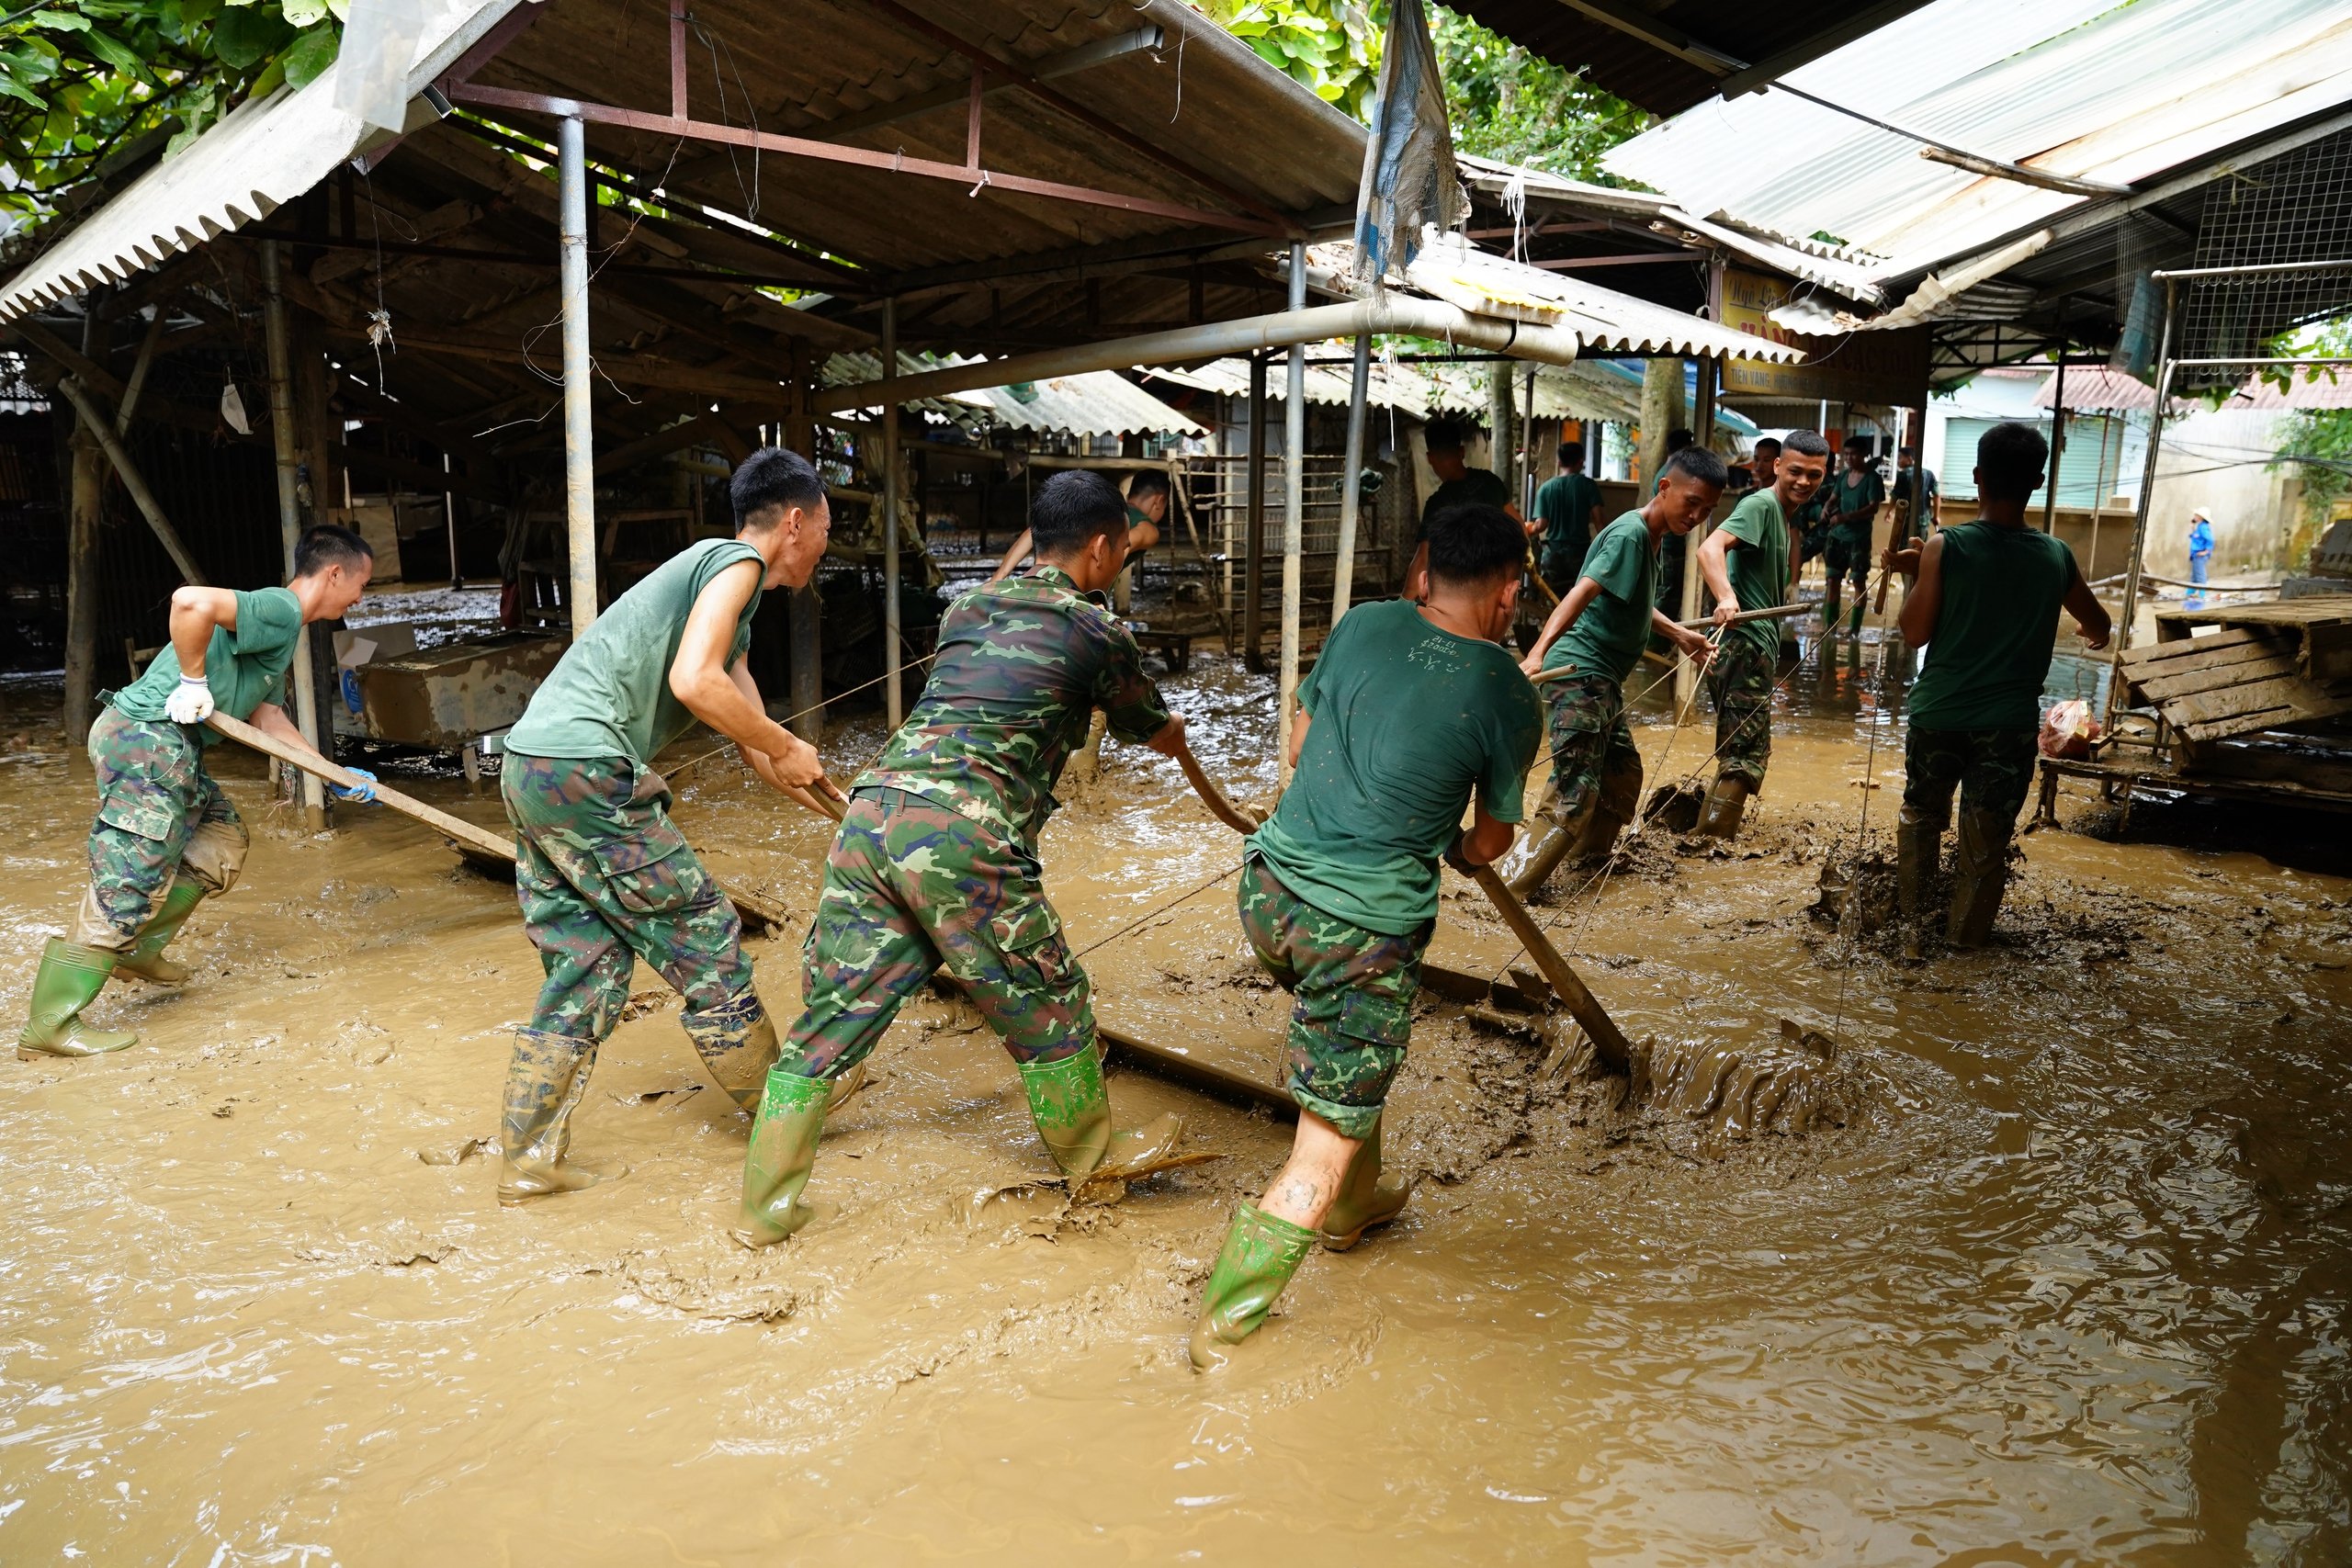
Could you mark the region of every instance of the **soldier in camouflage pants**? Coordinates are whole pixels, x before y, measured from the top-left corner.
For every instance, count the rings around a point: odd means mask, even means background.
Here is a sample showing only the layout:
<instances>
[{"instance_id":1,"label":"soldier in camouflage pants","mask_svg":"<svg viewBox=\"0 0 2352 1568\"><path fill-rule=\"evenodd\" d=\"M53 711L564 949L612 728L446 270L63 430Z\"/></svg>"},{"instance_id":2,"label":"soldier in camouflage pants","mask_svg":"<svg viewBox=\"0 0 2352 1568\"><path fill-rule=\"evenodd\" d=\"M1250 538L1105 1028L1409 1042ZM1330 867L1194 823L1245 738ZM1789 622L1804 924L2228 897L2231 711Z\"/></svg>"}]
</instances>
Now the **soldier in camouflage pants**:
<instances>
[{"instance_id":1,"label":"soldier in camouflage pants","mask_svg":"<svg viewBox=\"0 0 2352 1568\"><path fill-rule=\"evenodd\" d=\"M963 816L922 797L890 788L857 791L830 851L816 919L804 947L804 1011L790 1031L780 1066L803 1077L835 1078L868 1055L903 1002L942 964L978 1008L1018 1065L1049 1064L1091 1048L1095 1033L1088 976L1069 952L1058 917L1045 895L1036 861L1024 854L1010 854Z\"/></svg>"},{"instance_id":2,"label":"soldier in camouflage pants","mask_svg":"<svg viewBox=\"0 0 2352 1568\"><path fill-rule=\"evenodd\" d=\"M1771 697L1776 683L1772 659L1751 639L1735 635L1724 638L1715 659L1711 680L1717 710L1716 751L1719 776L1745 779L1750 793L1760 794L1770 759Z\"/></svg>"},{"instance_id":3,"label":"soldier in camouflage pants","mask_svg":"<svg viewBox=\"0 0 2352 1568\"><path fill-rule=\"evenodd\" d=\"M1434 920L1404 936L1376 932L1314 908L1292 893L1261 860L1251 854L1245 861L1238 898L1240 922L1262 967L1295 998L1287 1045L1288 1085L1295 1100L1350 1139L1369 1138L1380 1121L1387 1091L1406 1055L1421 960L1433 930Z\"/></svg>"},{"instance_id":4,"label":"soldier in camouflage pants","mask_svg":"<svg viewBox=\"0 0 2352 1568\"><path fill-rule=\"evenodd\" d=\"M585 1088L595 1048L616 1029L629 997L634 963L640 957L677 990L684 1002L681 1022L715 1079L747 1110L756 1107L769 1055L758 1036L765 1023L734 908L666 814L670 794L660 775L623 759L543 759L509 752L502 773L501 794L516 834L518 897L527 934L540 954L545 978L529 1026L521 1032L516 1051L554 1059L584 1054L574 1070L539 1075L545 1093L576 1100ZM560 1149L543 1172L535 1167L501 1194L511 1201L529 1195L532 1179L551 1179Z\"/></svg>"},{"instance_id":5,"label":"soldier in camouflage pants","mask_svg":"<svg viewBox=\"0 0 2352 1568\"><path fill-rule=\"evenodd\" d=\"M1570 851L1577 857L1609 849L1637 810L1643 763L1625 718L1623 683L1604 674L1569 676L1555 681L1544 690L1554 792L1546 813L1555 823L1579 830L1579 839Z\"/></svg>"},{"instance_id":6,"label":"soldier in camouflage pants","mask_svg":"<svg viewBox=\"0 0 2352 1568\"><path fill-rule=\"evenodd\" d=\"M214 897L234 886L249 848L249 836L234 807L203 766L200 747L185 728L166 721L144 721L127 717L110 705L102 709L89 734L88 750L96 776L100 805L87 841L91 884L76 919L72 941L92 948L129 953L156 915L176 881L186 878Z\"/></svg>"}]
</instances>

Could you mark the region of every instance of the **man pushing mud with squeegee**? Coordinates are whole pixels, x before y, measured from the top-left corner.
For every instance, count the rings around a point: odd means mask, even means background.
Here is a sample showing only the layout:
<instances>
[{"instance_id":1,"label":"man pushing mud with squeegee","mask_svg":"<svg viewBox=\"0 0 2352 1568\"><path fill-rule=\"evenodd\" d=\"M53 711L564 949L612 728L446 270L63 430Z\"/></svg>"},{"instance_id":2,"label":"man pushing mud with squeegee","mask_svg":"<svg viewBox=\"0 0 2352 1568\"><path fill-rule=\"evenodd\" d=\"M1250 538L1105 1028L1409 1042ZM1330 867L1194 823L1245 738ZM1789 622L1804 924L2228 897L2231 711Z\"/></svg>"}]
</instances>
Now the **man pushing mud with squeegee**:
<instances>
[{"instance_id":1,"label":"man pushing mud with squeegee","mask_svg":"<svg viewBox=\"0 0 2352 1568\"><path fill-rule=\"evenodd\" d=\"M824 553L831 518L822 479L805 457L770 447L746 457L730 482L738 535L690 545L622 595L569 649L507 738L500 790L516 837L518 901L547 976L529 1024L519 1029L504 1090L499 1197L503 1204L580 1189L625 1171L568 1161L571 1129L600 1045L617 1025L640 956L682 995L684 1027L713 1078L746 1111L754 1110L778 1044L741 951L739 915L668 818L669 789L650 761L698 718L736 743L752 771L775 788L820 811L812 789L838 800L814 749L770 718L742 660L763 591L807 584Z\"/></svg>"},{"instance_id":2,"label":"man pushing mud with squeegee","mask_svg":"<svg viewBox=\"0 0 2352 1568\"><path fill-rule=\"evenodd\" d=\"M1656 608L1661 542L1668 535L1684 536L1707 517L1720 497L1729 473L1720 457L1694 445L1668 457L1647 505L1618 517L1595 537L1566 597L1555 606L1521 667L1529 675L1557 671L1544 694L1549 716L1554 788L1548 810L1551 825L1506 874L1511 891L1523 897L1534 892L1564 860L1605 856L1637 811L1643 762L1624 716L1623 682L1639 662L1654 630L1704 669L1714 649L1704 637L1684 628Z\"/></svg>"},{"instance_id":3,"label":"man pushing mud with squeegee","mask_svg":"<svg viewBox=\"0 0 2352 1568\"><path fill-rule=\"evenodd\" d=\"M782 1060L772 1069L746 1160L737 1239L755 1247L784 1240L810 1217L801 1199L836 1084L865 1060L902 1003L943 964L1011 1053L1041 1141L1062 1175L1073 1182L1115 1169L1143 1169L1172 1151L1183 1129L1170 1113L1138 1133L1115 1132L1099 1055L1088 976L1071 954L1042 884L1035 840L1057 804L1050 791L1100 706L1114 735L1183 761L1189 756L1183 722L1166 708L1130 632L1097 601L1125 563L1129 534L1126 504L1101 473L1078 469L1053 475L1036 491L1030 518L1037 561L1031 572L965 592L943 618L933 671L922 699L872 767L857 781L831 852L804 960L804 1008Z\"/></svg>"},{"instance_id":4,"label":"man pushing mud with squeegee","mask_svg":"<svg viewBox=\"0 0 2352 1568\"><path fill-rule=\"evenodd\" d=\"M1402 1211L1409 1189L1381 1177L1380 1132L1386 1092L1406 1055L1422 956L1435 926L1441 855L1464 871L1492 862L1510 845L1543 718L1536 694L1500 640L1514 622L1526 547L1523 528L1499 507L1473 503L1434 515L1428 537L1427 601L1390 600L1354 607L1333 630L1305 684L1291 740L1295 775L1274 816L1248 839L1238 904L1243 927L1263 967L1295 996L1289 1036L1289 1090L1300 1111L1292 1156L1259 1203L1241 1202L1212 1270L1189 1351L1197 1370L1215 1370L1257 1328L1316 1242L1342 1250ZM1475 791L1476 816L1461 827Z\"/></svg>"},{"instance_id":5,"label":"man pushing mud with squeegee","mask_svg":"<svg viewBox=\"0 0 2352 1568\"><path fill-rule=\"evenodd\" d=\"M237 812L203 766L204 752L219 737L202 723L216 711L251 723L307 757L318 757L272 697L300 648L305 624L341 616L357 603L372 573L372 554L358 535L330 525L312 529L298 540L290 584L248 592L184 585L172 593L169 643L137 681L107 697L87 739L99 793L99 810L89 837L90 885L70 936L49 941L33 986L29 1019L19 1039L19 1056L82 1057L125 1049L137 1042L134 1032L95 1029L79 1017L115 973L168 986L187 980L188 968L164 956L164 949L204 897L227 892L237 880L250 840ZM367 800L371 792L336 788L341 798Z\"/></svg>"}]
</instances>

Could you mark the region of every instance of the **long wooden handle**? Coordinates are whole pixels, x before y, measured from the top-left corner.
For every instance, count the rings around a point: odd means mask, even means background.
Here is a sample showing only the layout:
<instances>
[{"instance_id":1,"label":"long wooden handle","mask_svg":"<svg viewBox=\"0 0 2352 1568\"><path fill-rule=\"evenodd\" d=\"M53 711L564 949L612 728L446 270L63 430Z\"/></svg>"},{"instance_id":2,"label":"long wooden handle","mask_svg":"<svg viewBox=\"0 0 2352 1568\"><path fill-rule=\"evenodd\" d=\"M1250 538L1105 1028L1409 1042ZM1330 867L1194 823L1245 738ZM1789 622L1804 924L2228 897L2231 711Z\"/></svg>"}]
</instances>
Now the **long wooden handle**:
<instances>
[{"instance_id":1,"label":"long wooden handle","mask_svg":"<svg viewBox=\"0 0 2352 1568\"><path fill-rule=\"evenodd\" d=\"M518 859L513 842L407 795L383 783L365 781L346 769L289 745L243 721L216 711L204 721L216 732L288 764L347 788L372 788L377 802L404 814L438 831L469 853L512 864ZM764 897L737 889L721 880L718 883L749 929L763 931L784 928L790 913Z\"/></svg>"},{"instance_id":2,"label":"long wooden handle","mask_svg":"<svg viewBox=\"0 0 2352 1568\"><path fill-rule=\"evenodd\" d=\"M1234 806L1214 781L1210 779L1187 747L1180 752L1178 759L1188 779L1208 809L1221 821L1245 836L1253 833L1263 819L1246 813Z\"/></svg>"},{"instance_id":3,"label":"long wooden handle","mask_svg":"<svg viewBox=\"0 0 2352 1568\"><path fill-rule=\"evenodd\" d=\"M243 721L216 711L204 722L220 735L345 788L372 788L378 802L417 819L469 849L511 861L516 857L512 842L379 782L371 784L346 769L293 747Z\"/></svg>"},{"instance_id":4,"label":"long wooden handle","mask_svg":"<svg viewBox=\"0 0 2352 1568\"><path fill-rule=\"evenodd\" d=\"M1630 1071L1631 1049L1625 1036L1491 865L1477 866L1475 878L1515 936L1521 941L1573 1018L1582 1026L1602 1057L1617 1071Z\"/></svg>"}]
</instances>

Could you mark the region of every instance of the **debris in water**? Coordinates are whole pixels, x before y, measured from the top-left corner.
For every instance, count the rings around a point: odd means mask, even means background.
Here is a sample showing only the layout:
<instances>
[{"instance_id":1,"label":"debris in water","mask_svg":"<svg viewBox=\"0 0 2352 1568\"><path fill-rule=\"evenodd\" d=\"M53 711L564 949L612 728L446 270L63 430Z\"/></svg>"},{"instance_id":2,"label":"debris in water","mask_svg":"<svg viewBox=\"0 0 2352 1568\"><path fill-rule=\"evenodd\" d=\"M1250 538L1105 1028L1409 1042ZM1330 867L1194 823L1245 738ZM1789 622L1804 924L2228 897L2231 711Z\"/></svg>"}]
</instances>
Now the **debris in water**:
<instances>
[{"instance_id":1,"label":"debris in water","mask_svg":"<svg viewBox=\"0 0 2352 1568\"><path fill-rule=\"evenodd\" d=\"M485 1155L493 1147L494 1138L488 1136L467 1138L454 1145L416 1150L417 1157L427 1166L454 1167Z\"/></svg>"},{"instance_id":2,"label":"debris in water","mask_svg":"<svg viewBox=\"0 0 2352 1568\"><path fill-rule=\"evenodd\" d=\"M1726 1141L1771 1134L1800 1135L1821 1126L1846 1126L1853 1109L1837 1073L1838 1049L1827 1035L1783 1019L1778 1035L1751 1043L1645 1042L1634 1063L1635 1089L1656 1108L1705 1124L1702 1145L1719 1147Z\"/></svg>"}]
</instances>

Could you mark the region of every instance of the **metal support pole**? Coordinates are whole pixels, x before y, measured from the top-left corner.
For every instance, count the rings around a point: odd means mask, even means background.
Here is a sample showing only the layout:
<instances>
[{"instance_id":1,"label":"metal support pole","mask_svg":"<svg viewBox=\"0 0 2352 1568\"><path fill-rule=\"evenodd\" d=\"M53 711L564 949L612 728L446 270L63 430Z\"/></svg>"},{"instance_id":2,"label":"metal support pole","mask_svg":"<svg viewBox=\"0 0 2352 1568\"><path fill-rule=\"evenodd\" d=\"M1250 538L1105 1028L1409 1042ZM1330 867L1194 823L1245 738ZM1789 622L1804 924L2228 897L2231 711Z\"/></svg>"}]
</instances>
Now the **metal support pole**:
<instances>
[{"instance_id":1,"label":"metal support pole","mask_svg":"<svg viewBox=\"0 0 2352 1568\"><path fill-rule=\"evenodd\" d=\"M1277 756L1280 782L1286 786L1290 777L1289 750L1295 711L1301 643L1306 422L1305 347L1303 343L1289 347L1286 377L1284 525L1278 715ZM1291 246L1288 302L1290 310L1303 310L1306 300L1306 248L1304 241L1294 241Z\"/></svg>"},{"instance_id":2,"label":"metal support pole","mask_svg":"<svg viewBox=\"0 0 2352 1568\"><path fill-rule=\"evenodd\" d=\"M2065 443L2066 407L2065 400L2065 377L2066 362L2062 345L2056 355L2052 436L2050 445L2042 524L2045 534L2054 533L2054 521L2063 453Z\"/></svg>"},{"instance_id":3,"label":"metal support pole","mask_svg":"<svg viewBox=\"0 0 2352 1568\"><path fill-rule=\"evenodd\" d=\"M1703 523L1682 538L1679 619L1686 622L1699 618L1702 596L1702 575L1696 556L1712 524ZM1710 448L1716 414L1716 356L1709 355L1698 357L1692 431L1698 446ZM1676 655L1675 691L1678 715L1689 712L1698 686L1699 671L1688 654ZM1651 478L1644 487L1645 492L1654 492L1657 481Z\"/></svg>"},{"instance_id":4,"label":"metal support pole","mask_svg":"<svg viewBox=\"0 0 2352 1568\"><path fill-rule=\"evenodd\" d=\"M454 491L444 489L445 516L450 583L452 590L463 589L459 550L457 498ZM442 466L445 476L452 470L450 455L445 450L442 455Z\"/></svg>"},{"instance_id":5,"label":"metal support pole","mask_svg":"<svg viewBox=\"0 0 2352 1568\"><path fill-rule=\"evenodd\" d=\"M92 718L97 623L96 598L97 538L101 523L106 457L95 434L78 416L72 440L68 525L67 618L64 682L64 715L67 745L76 747L85 743ZM85 360L103 361L103 285L86 301L81 350Z\"/></svg>"},{"instance_id":6,"label":"metal support pole","mask_svg":"<svg viewBox=\"0 0 2352 1568\"><path fill-rule=\"evenodd\" d=\"M594 442L592 407L592 352L589 331L587 243L588 200L583 122L574 116L558 119L559 185L566 513L571 625L574 639L585 634L598 615L598 569L594 489Z\"/></svg>"},{"instance_id":7,"label":"metal support pole","mask_svg":"<svg viewBox=\"0 0 2352 1568\"><path fill-rule=\"evenodd\" d=\"M813 746L821 743L825 721L821 664L821 602L814 575L807 586L790 592L787 605L790 728L795 735ZM804 339L795 338L787 344L787 413L782 429L783 446L815 460L815 430L807 407L813 373Z\"/></svg>"},{"instance_id":8,"label":"metal support pole","mask_svg":"<svg viewBox=\"0 0 2352 1568\"><path fill-rule=\"evenodd\" d=\"M2143 472L2136 509L2121 609L2113 638L2106 716L2108 732L2112 733L2114 717L2121 705L2121 684L2118 671L2122 654L2131 645L2143 567L2143 560L2160 456L2161 439L2175 367L2172 356L2178 283L2167 276L2157 366L2159 371L2151 415Z\"/></svg>"},{"instance_id":9,"label":"metal support pole","mask_svg":"<svg viewBox=\"0 0 2352 1568\"><path fill-rule=\"evenodd\" d=\"M878 491L884 539L884 613L886 720L894 733L902 720L903 696L901 686L899 515L899 406L889 403L881 409L882 427L881 459L884 471ZM899 369L897 348L897 305L895 298L883 300L879 346L887 379L896 379Z\"/></svg>"},{"instance_id":10,"label":"metal support pole","mask_svg":"<svg viewBox=\"0 0 2352 1568\"><path fill-rule=\"evenodd\" d=\"M271 240L262 244L266 345L277 496L286 576L289 581L294 574L296 549L302 529L288 328L281 286L280 244ZM295 697L295 722L305 741L324 756L316 681L313 677L313 629L307 624L301 628L288 682ZM330 826L324 785L315 774L301 773L300 786L306 826L315 833Z\"/></svg>"},{"instance_id":11,"label":"metal support pole","mask_svg":"<svg viewBox=\"0 0 2352 1568\"><path fill-rule=\"evenodd\" d=\"M1265 448L1268 425L1267 394L1268 365L1263 351L1250 357L1249 446L1246 487L1243 655L1246 667L1254 671L1262 669L1262 599L1265 506Z\"/></svg>"},{"instance_id":12,"label":"metal support pole","mask_svg":"<svg viewBox=\"0 0 2352 1568\"><path fill-rule=\"evenodd\" d=\"M1337 540L1331 625L1335 628L1351 605L1353 565L1360 517L1360 478L1363 468L1366 418L1368 414L1371 333L1358 333L1354 341L1351 384Z\"/></svg>"}]
</instances>

